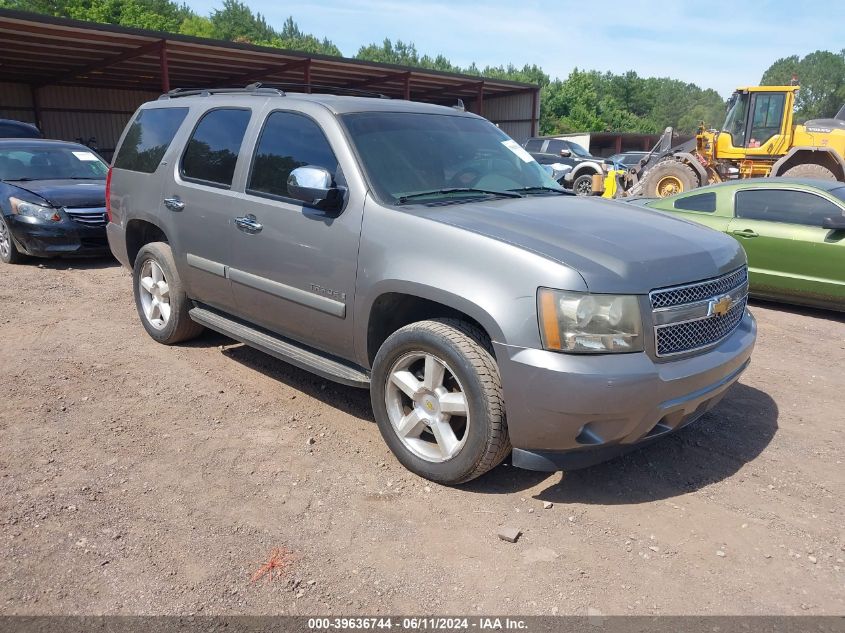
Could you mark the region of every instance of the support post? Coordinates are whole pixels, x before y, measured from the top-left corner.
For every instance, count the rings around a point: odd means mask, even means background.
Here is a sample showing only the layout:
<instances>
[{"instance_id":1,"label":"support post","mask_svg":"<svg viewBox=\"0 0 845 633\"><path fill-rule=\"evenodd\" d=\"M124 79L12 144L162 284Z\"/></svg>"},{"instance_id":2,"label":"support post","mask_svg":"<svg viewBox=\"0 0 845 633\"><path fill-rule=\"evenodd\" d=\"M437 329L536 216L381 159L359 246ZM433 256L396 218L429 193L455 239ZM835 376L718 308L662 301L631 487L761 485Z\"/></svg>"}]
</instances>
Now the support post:
<instances>
[{"instance_id":1,"label":"support post","mask_svg":"<svg viewBox=\"0 0 845 633\"><path fill-rule=\"evenodd\" d=\"M166 93L170 91L170 83L167 50L167 45L166 41L162 41L161 46L159 51L160 61L161 85L163 93Z\"/></svg>"},{"instance_id":2,"label":"support post","mask_svg":"<svg viewBox=\"0 0 845 633\"><path fill-rule=\"evenodd\" d=\"M484 83L483 81L478 84L477 93L477 102L476 113L480 116L484 116L483 100L484 92Z\"/></svg>"},{"instance_id":3,"label":"support post","mask_svg":"<svg viewBox=\"0 0 845 633\"><path fill-rule=\"evenodd\" d=\"M409 72L405 74L404 81L404 98L406 101L410 101L411 95L410 89L410 85L411 73Z\"/></svg>"},{"instance_id":4,"label":"support post","mask_svg":"<svg viewBox=\"0 0 845 633\"><path fill-rule=\"evenodd\" d=\"M532 103L531 126L531 136L537 136L537 128L539 116L539 89L532 90Z\"/></svg>"},{"instance_id":5,"label":"support post","mask_svg":"<svg viewBox=\"0 0 845 633\"><path fill-rule=\"evenodd\" d=\"M305 61L304 68L304 82L306 85L306 91L309 95L312 91L311 82L311 58L309 58Z\"/></svg>"},{"instance_id":6,"label":"support post","mask_svg":"<svg viewBox=\"0 0 845 633\"><path fill-rule=\"evenodd\" d=\"M31 98L34 113L35 123L39 130L43 130L42 113L40 103L39 87L33 84L30 84Z\"/></svg>"}]
</instances>

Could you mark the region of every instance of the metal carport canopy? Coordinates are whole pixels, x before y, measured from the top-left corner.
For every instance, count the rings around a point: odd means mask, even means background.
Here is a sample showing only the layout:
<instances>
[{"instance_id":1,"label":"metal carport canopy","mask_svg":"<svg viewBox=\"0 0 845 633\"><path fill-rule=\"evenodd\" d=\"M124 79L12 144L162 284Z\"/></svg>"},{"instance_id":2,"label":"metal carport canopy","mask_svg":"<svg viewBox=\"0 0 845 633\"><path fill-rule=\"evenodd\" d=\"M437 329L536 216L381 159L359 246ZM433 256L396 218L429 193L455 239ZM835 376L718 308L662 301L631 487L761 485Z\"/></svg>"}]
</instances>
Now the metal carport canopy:
<instances>
[{"instance_id":1,"label":"metal carport canopy","mask_svg":"<svg viewBox=\"0 0 845 633\"><path fill-rule=\"evenodd\" d=\"M85 86L102 88L167 91L174 87L187 88L241 86L253 82L303 84L303 91L321 91L320 86L368 90L392 97L440 103L455 103L458 98L472 103L474 112L483 114L485 100L516 94L531 94L533 103L532 130L536 127L538 85L292 51L259 46L45 16L0 8L0 81L28 84L34 88L50 85Z\"/></svg>"}]
</instances>

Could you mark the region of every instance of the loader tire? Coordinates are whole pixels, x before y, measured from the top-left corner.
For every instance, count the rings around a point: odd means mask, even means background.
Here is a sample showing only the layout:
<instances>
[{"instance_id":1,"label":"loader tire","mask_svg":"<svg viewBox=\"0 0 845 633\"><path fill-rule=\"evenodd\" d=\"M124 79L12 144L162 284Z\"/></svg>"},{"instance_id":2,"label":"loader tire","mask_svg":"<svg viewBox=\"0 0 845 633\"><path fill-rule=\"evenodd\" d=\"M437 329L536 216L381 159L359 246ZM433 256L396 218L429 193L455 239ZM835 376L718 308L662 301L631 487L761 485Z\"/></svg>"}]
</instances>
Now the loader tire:
<instances>
[{"instance_id":1,"label":"loader tire","mask_svg":"<svg viewBox=\"0 0 845 633\"><path fill-rule=\"evenodd\" d=\"M642 195L651 198L662 198L691 190L699 186L698 177L692 168L677 160L669 159L660 162L646 173L642 181Z\"/></svg>"},{"instance_id":2,"label":"loader tire","mask_svg":"<svg viewBox=\"0 0 845 633\"><path fill-rule=\"evenodd\" d=\"M782 177L797 178L805 178L835 181L836 177L834 173L826 167L815 163L804 163L792 167L781 174Z\"/></svg>"}]
</instances>

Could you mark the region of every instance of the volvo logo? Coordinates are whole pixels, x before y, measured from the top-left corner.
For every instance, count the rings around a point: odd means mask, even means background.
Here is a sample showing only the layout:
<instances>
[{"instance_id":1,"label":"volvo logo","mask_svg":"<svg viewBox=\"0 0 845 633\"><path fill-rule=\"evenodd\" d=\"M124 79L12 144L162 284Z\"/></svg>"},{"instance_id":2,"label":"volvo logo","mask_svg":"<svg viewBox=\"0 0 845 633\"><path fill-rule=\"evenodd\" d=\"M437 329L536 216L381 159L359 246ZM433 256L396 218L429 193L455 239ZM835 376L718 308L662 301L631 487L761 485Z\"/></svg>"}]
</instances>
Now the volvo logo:
<instances>
[{"instance_id":1,"label":"volvo logo","mask_svg":"<svg viewBox=\"0 0 845 633\"><path fill-rule=\"evenodd\" d=\"M709 305L711 315L715 315L721 317L728 313L734 303L733 298L729 295L724 295L711 301Z\"/></svg>"}]
</instances>

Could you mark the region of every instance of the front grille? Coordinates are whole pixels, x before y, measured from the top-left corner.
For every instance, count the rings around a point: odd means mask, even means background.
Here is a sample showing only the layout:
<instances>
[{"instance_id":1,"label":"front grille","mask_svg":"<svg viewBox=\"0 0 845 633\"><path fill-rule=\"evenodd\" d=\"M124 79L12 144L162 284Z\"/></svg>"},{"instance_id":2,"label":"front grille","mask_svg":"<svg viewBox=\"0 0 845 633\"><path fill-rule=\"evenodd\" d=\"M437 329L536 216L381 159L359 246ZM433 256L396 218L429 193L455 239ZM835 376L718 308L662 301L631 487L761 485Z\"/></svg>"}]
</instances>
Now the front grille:
<instances>
[{"instance_id":1,"label":"front grille","mask_svg":"<svg viewBox=\"0 0 845 633\"><path fill-rule=\"evenodd\" d=\"M723 316L712 316L693 321L659 327L656 332L656 344L658 357L691 351L712 345L728 335L739 325L745 310L747 300L744 298L738 302Z\"/></svg>"},{"instance_id":2,"label":"front grille","mask_svg":"<svg viewBox=\"0 0 845 633\"><path fill-rule=\"evenodd\" d=\"M106 208L66 208L65 212L72 220L88 226L101 227L107 224Z\"/></svg>"},{"instance_id":3,"label":"front grille","mask_svg":"<svg viewBox=\"0 0 845 633\"><path fill-rule=\"evenodd\" d=\"M656 309L666 307L693 303L721 295L740 286L747 281L747 268L743 267L722 277L692 284L654 291L650 294L651 306Z\"/></svg>"},{"instance_id":4,"label":"front grille","mask_svg":"<svg viewBox=\"0 0 845 633\"><path fill-rule=\"evenodd\" d=\"M748 281L747 267L743 267L718 278L706 280L701 282L651 291L650 296L655 322L654 330L656 354L660 357L701 350L717 343L733 332L740 323L746 309ZM720 305L725 301L733 302L724 314L718 315Z\"/></svg>"}]
</instances>

